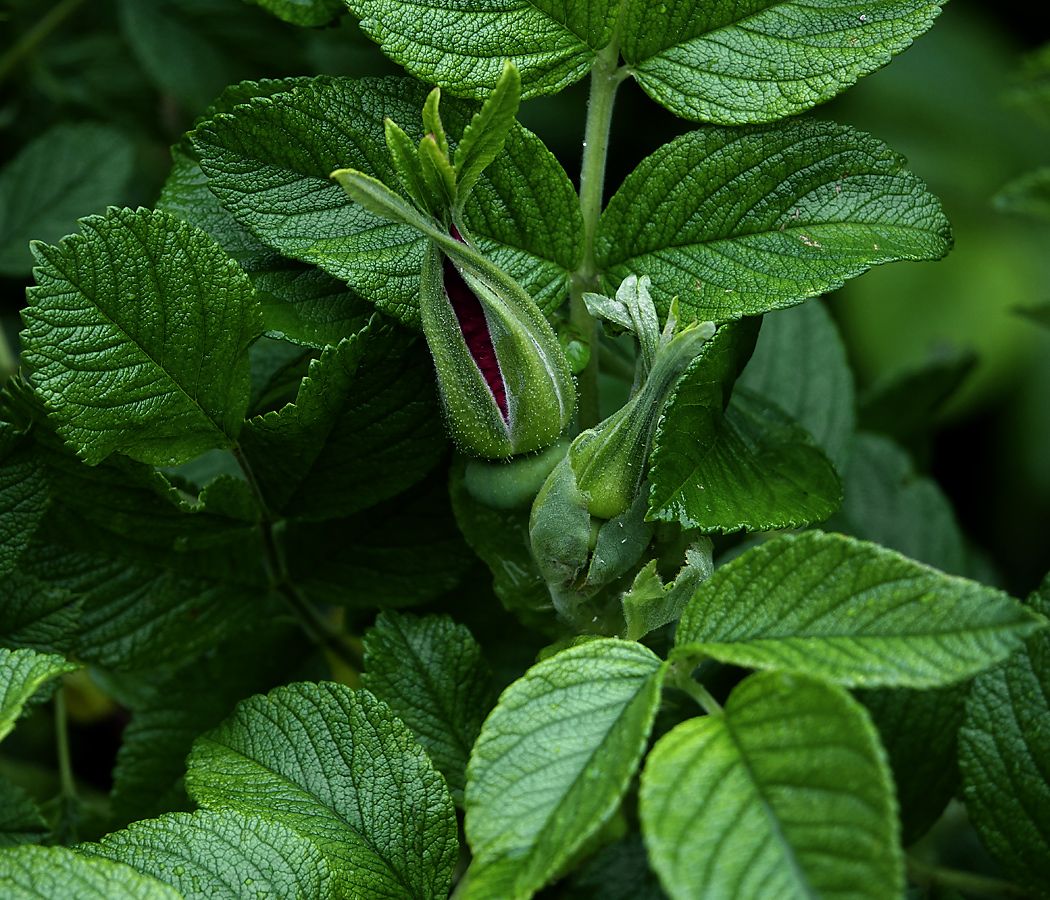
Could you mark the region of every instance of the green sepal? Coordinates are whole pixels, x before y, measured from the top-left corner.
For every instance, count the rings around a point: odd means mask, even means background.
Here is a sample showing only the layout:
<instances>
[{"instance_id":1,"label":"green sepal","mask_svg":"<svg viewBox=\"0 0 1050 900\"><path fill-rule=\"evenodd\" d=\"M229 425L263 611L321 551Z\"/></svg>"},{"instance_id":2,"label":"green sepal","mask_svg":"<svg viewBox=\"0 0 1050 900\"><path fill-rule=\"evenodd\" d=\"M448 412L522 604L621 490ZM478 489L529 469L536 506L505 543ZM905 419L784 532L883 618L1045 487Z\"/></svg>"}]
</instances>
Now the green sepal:
<instances>
[{"instance_id":1,"label":"green sepal","mask_svg":"<svg viewBox=\"0 0 1050 900\"><path fill-rule=\"evenodd\" d=\"M442 207L453 208L457 202L458 190L456 182L456 174L446 155L442 153L436 139L430 135L426 135L419 143L418 153L424 180L429 191L434 195L441 198Z\"/></svg>"},{"instance_id":2,"label":"green sepal","mask_svg":"<svg viewBox=\"0 0 1050 900\"><path fill-rule=\"evenodd\" d=\"M438 197L431 192L427 183L417 147L404 130L389 117L384 120L384 132L387 145L390 150L396 174L400 183L420 208L433 215L442 207Z\"/></svg>"},{"instance_id":3,"label":"green sepal","mask_svg":"<svg viewBox=\"0 0 1050 900\"><path fill-rule=\"evenodd\" d=\"M422 116L424 127L427 133L433 137L442 155L448 158L449 148L447 138L439 112L440 94L440 87L436 87L427 95L422 111Z\"/></svg>"}]
</instances>

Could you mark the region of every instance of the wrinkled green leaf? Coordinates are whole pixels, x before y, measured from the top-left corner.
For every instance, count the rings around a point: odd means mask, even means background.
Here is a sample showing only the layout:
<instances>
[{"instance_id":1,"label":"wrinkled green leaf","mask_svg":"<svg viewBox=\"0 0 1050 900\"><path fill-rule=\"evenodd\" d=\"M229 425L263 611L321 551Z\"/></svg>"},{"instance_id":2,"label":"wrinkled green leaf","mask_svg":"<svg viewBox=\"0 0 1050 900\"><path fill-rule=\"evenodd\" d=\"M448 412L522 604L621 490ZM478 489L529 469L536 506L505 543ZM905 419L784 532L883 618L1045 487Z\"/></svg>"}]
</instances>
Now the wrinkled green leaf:
<instances>
[{"instance_id":1,"label":"wrinkled green leaf","mask_svg":"<svg viewBox=\"0 0 1050 900\"><path fill-rule=\"evenodd\" d=\"M34 245L40 266L36 271L37 285L27 292L31 304L24 312L24 359L62 437L90 464L96 464L115 450L152 465L176 465L213 448L228 446L238 435L247 405L249 385L247 347L261 332L261 322L249 279L207 235L166 213L146 210L112 210L105 216L81 220L82 234L65 238L57 247Z\"/></svg>"},{"instance_id":2,"label":"wrinkled green leaf","mask_svg":"<svg viewBox=\"0 0 1050 900\"><path fill-rule=\"evenodd\" d=\"M416 230L379 219L354 203L328 175L337 168L353 168L390 185L398 184L384 134L384 117L393 118L415 142L423 137L420 110L426 97L422 85L403 79L317 79L294 90L253 101L201 124L192 134L210 185L225 207L260 240L287 256L315 264L348 283L351 291L375 302L381 309L413 325L418 323L418 294L425 239ZM517 279L546 311L562 303L567 293L569 275L579 258L582 221L576 192L555 158L534 135L516 126L509 134L504 152L482 175L465 210L466 221L482 252ZM442 104L442 120L454 136L461 134L475 108L453 100ZM245 168L252 170L252 179L244 179Z\"/></svg>"},{"instance_id":3,"label":"wrinkled green leaf","mask_svg":"<svg viewBox=\"0 0 1050 900\"><path fill-rule=\"evenodd\" d=\"M421 480L445 453L447 443L435 388L432 362L418 342L411 344L404 335L375 321L357 335L325 350L312 364L294 403L247 423L240 442L270 508L287 516L318 519L349 515L399 493Z\"/></svg>"},{"instance_id":4,"label":"wrinkled green leaf","mask_svg":"<svg viewBox=\"0 0 1050 900\"><path fill-rule=\"evenodd\" d=\"M80 666L66 661L64 657L53 654L42 654L27 648L12 650L0 647L0 740L7 736L13 729L25 706L42 686L61 674L77 670Z\"/></svg>"},{"instance_id":5,"label":"wrinkled green leaf","mask_svg":"<svg viewBox=\"0 0 1050 900\"><path fill-rule=\"evenodd\" d=\"M352 894L366 900L427 900L447 894L457 853L455 815L444 783L406 727L368 693L332 683L299 683L245 700L220 727L198 739L188 760L187 790L205 809L229 807L284 824L314 841L333 867L340 895Z\"/></svg>"},{"instance_id":6,"label":"wrinkled green leaf","mask_svg":"<svg viewBox=\"0 0 1050 900\"><path fill-rule=\"evenodd\" d=\"M384 702L411 730L436 767L444 776L454 801L462 805L466 769L471 749L481 729L482 722L496 701L492 673L470 631L445 616L424 618L383 612L364 636L366 672L362 674L362 685Z\"/></svg>"},{"instance_id":7,"label":"wrinkled green leaf","mask_svg":"<svg viewBox=\"0 0 1050 900\"><path fill-rule=\"evenodd\" d=\"M28 648L44 653L68 655L73 649L82 603L80 599L71 593L23 572L15 572L0 581L0 593L4 599L0 606L0 645L13 649Z\"/></svg>"},{"instance_id":8,"label":"wrinkled green leaf","mask_svg":"<svg viewBox=\"0 0 1050 900\"><path fill-rule=\"evenodd\" d=\"M713 3L696 0L671 0L655 5L645 0L628 0L621 51L629 69L646 92L659 103L684 118L730 125L768 121L797 113L829 99L887 62L932 25L941 8L930 0L872 0L863 4L845 4L828 0L797 2L790 0L746 0L734 3Z\"/></svg>"},{"instance_id":9,"label":"wrinkled green leaf","mask_svg":"<svg viewBox=\"0 0 1050 900\"><path fill-rule=\"evenodd\" d=\"M0 779L0 849L27 843L40 843L47 835L49 830L46 821L36 803L18 786L4 779Z\"/></svg>"},{"instance_id":10,"label":"wrinkled green leaf","mask_svg":"<svg viewBox=\"0 0 1050 900\"><path fill-rule=\"evenodd\" d=\"M731 694L723 714L688 719L659 740L648 757L641 778L640 817L651 862L672 900L695 900L702 897L731 897L735 900L810 900L817 897L847 897L851 900L899 900L905 884L891 777L875 731L861 706L843 689L812 678L780 673L760 673L747 678Z\"/></svg>"},{"instance_id":11,"label":"wrinkled green leaf","mask_svg":"<svg viewBox=\"0 0 1050 900\"><path fill-rule=\"evenodd\" d=\"M666 665L643 645L614 639L599 639L568 649L539 663L505 691L475 744L467 774L466 832L474 857L466 889L459 889L465 900L518 900L529 897L553 876L614 811L638 764L652 727Z\"/></svg>"},{"instance_id":12,"label":"wrinkled green leaf","mask_svg":"<svg viewBox=\"0 0 1050 900\"><path fill-rule=\"evenodd\" d=\"M657 559L650 560L636 575L629 590L623 596L621 601L627 630L623 637L636 641L653 630L678 619L686 603L692 596L701 583L709 578L713 572L712 545L710 538L701 537L686 549L684 564L671 582L664 584L657 570Z\"/></svg>"},{"instance_id":13,"label":"wrinkled green leaf","mask_svg":"<svg viewBox=\"0 0 1050 900\"><path fill-rule=\"evenodd\" d=\"M737 383L774 403L798 422L814 439L837 467L845 462L855 425L853 376L848 363L844 346L835 324L820 299L812 299L802 305L764 316L755 350Z\"/></svg>"},{"instance_id":14,"label":"wrinkled green leaf","mask_svg":"<svg viewBox=\"0 0 1050 900\"><path fill-rule=\"evenodd\" d=\"M981 839L1011 879L1044 897L1050 896L1050 786L1045 775L1050 768L1050 638L1045 631L1034 636L1001 666L976 678L967 708L966 722L960 733L960 759L967 810ZM1033 608L1044 615L1050 615L1050 575L1031 599Z\"/></svg>"},{"instance_id":15,"label":"wrinkled green leaf","mask_svg":"<svg viewBox=\"0 0 1050 900\"><path fill-rule=\"evenodd\" d=\"M677 390L661 426L661 434L651 473L650 517L709 532L746 530L759 531L807 525L825 520L837 509L842 497L842 483L824 452L792 418L742 387L735 390L712 442L703 448L684 424L694 406L692 386L687 382Z\"/></svg>"},{"instance_id":16,"label":"wrinkled green leaf","mask_svg":"<svg viewBox=\"0 0 1050 900\"><path fill-rule=\"evenodd\" d=\"M327 861L314 844L284 824L226 809L174 814L134 823L125 829L106 835L99 843L79 846L80 852L126 864L175 888L185 900L256 900L269 897L308 898L312 900L329 900L334 897L334 880Z\"/></svg>"},{"instance_id":17,"label":"wrinkled green leaf","mask_svg":"<svg viewBox=\"0 0 1050 900\"><path fill-rule=\"evenodd\" d=\"M49 483L42 461L33 454L28 441L23 440L16 429L6 423L0 423L0 576L12 572L47 508Z\"/></svg>"},{"instance_id":18,"label":"wrinkled green leaf","mask_svg":"<svg viewBox=\"0 0 1050 900\"><path fill-rule=\"evenodd\" d=\"M611 199L601 219L596 247L597 260L613 285L631 274L651 276L651 291L662 315L677 294L682 319L725 321L789 306L837 287L875 265L901 259L939 259L951 248L951 231L938 202L919 179L904 169L905 159L868 135L832 123L800 118L765 127L737 128L705 127L669 142L640 163Z\"/></svg>"},{"instance_id":19,"label":"wrinkled green leaf","mask_svg":"<svg viewBox=\"0 0 1050 900\"><path fill-rule=\"evenodd\" d=\"M785 535L751 549L720 568L691 598L676 632L676 657L713 657L721 661L757 668L799 671L851 686L893 685L927 687L963 680L1005 658L1023 639L1046 624L1001 591L933 570L881 547L839 535L814 531Z\"/></svg>"},{"instance_id":20,"label":"wrinkled green leaf","mask_svg":"<svg viewBox=\"0 0 1050 900\"><path fill-rule=\"evenodd\" d=\"M421 80L442 85L459 95L482 99L500 77L503 59L511 61L522 73L522 98L554 93L584 77L598 53L612 39L618 5L610 0L586 0L567 4L546 0L529 3L508 3L497 0L418 0L409 5L395 0L346 0L347 5L361 20L361 28L382 47L383 52Z\"/></svg>"},{"instance_id":21,"label":"wrinkled green leaf","mask_svg":"<svg viewBox=\"0 0 1050 900\"><path fill-rule=\"evenodd\" d=\"M132 168L132 145L120 131L102 125L83 123L57 125L23 147L17 156L0 170L0 274L13 277L28 274L34 264L29 245L31 240L56 242L75 228L77 218L103 209L122 200Z\"/></svg>"},{"instance_id":22,"label":"wrinkled green leaf","mask_svg":"<svg viewBox=\"0 0 1050 900\"><path fill-rule=\"evenodd\" d=\"M5 900L49 900L53 898L75 898L79 900L183 900L180 894L168 885L140 873L126 865L106 859L91 858L62 847L46 847L27 845L0 852L0 883L5 887Z\"/></svg>"}]
</instances>

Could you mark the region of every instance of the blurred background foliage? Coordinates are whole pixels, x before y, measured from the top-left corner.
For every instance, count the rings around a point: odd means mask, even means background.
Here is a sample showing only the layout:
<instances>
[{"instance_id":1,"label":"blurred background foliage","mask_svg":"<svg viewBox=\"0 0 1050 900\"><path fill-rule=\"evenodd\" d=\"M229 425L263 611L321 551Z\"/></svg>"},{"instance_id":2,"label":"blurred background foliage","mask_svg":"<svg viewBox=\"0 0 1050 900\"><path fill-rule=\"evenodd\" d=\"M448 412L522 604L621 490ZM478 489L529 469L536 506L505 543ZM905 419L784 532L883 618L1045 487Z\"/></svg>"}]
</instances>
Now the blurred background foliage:
<instances>
[{"instance_id":1,"label":"blurred background foliage","mask_svg":"<svg viewBox=\"0 0 1050 900\"><path fill-rule=\"evenodd\" d=\"M1043 6L1020 0L951 0L934 28L915 47L813 114L867 130L910 158L910 166L941 198L955 229L956 249L941 263L897 263L854 280L829 298L857 371L860 392L873 388L883 399L922 388L931 393L931 416L869 415L868 426L894 433L949 493L967 535L984 551L1002 586L1023 597L1050 567L1050 329L1016 310L1050 303L1050 220L1012 209L1020 204L994 199L1009 182L1050 163L1050 101L1034 105L1022 86L1025 58L1050 37ZM244 0L3 0L0 4L0 318L10 346L0 364L9 373L17 362L18 313L32 275L28 239L54 242L76 228L76 218L116 205L153 205L169 168L169 148L226 85L240 80L318 74L354 76L399 73L360 32L350 15L337 16L328 28L290 26ZM693 126L663 112L627 81L618 100L608 178L610 192L647 153ZM546 140L573 177L578 167L587 87L582 83L556 96L523 104L521 120Z\"/></svg>"}]
</instances>

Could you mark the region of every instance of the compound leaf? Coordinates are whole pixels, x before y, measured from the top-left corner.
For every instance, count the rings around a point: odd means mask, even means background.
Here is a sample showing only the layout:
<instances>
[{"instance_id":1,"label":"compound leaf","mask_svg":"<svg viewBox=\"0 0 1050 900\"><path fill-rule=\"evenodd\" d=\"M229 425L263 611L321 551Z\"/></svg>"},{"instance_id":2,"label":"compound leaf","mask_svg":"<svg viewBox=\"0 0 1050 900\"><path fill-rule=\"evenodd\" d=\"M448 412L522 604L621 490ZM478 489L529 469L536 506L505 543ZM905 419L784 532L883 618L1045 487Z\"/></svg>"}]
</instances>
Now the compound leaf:
<instances>
[{"instance_id":1,"label":"compound leaf","mask_svg":"<svg viewBox=\"0 0 1050 900\"><path fill-rule=\"evenodd\" d=\"M370 694L333 683L298 683L244 700L221 726L197 739L188 760L187 790L202 807L213 809L229 807L287 825L316 844L333 867L340 896L350 894L366 900L427 900L447 894L457 853L455 812L443 781L403 723Z\"/></svg>"},{"instance_id":2,"label":"compound leaf","mask_svg":"<svg viewBox=\"0 0 1050 900\"><path fill-rule=\"evenodd\" d=\"M1027 637L1046 623L1001 591L933 570L880 546L833 534L811 531L796 535L784 535L751 549L717 570L689 601L676 633L676 657L710 656L725 662L757 668L799 671L851 686L894 685L925 688L962 680L1006 658Z\"/></svg>"},{"instance_id":3,"label":"compound leaf","mask_svg":"<svg viewBox=\"0 0 1050 900\"><path fill-rule=\"evenodd\" d=\"M249 279L205 233L164 212L124 209L81 220L82 234L67 237L57 246L35 245L37 286L27 290L30 305L24 310L24 359L56 425L58 433L91 465L116 451L152 465L174 465L188 461L210 449L229 446L240 431L249 396L248 347L262 331L261 319Z\"/></svg>"},{"instance_id":4,"label":"compound leaf","mask_svg":"<svg viewBox=\"0 0 1050 900\"><path fill-rule=\"evenodd\" d=\"M630 274L650 275L652 296L664 314L677 294L681 318L724 321L790 306L833 288L879 264L902 259L940 259L951 247L950 228L938 202L919 179L904 169L905 159L872 138L847 127L813 120L794 120L763 127L734 128L706 127L682 136L658 149L635 169L611 199L601 219L596 248L599 263L613 286Z\"/></svg>"},{"instance_id":5,"label":"compound leaf","mask_svg":"<svg viewBox=\"0 0 1050 900\"><path fill-rule=\"evenodd\" d=\"M537 664L503 693L474 747L467 773L465 830L474 855L466 889L459 888L466 900L524 900L545 884L602 825L614 811L644 752L659 701L666 664L639 643L612 639L597 639L564 651Z\"/></svg>"},{"instance_id":6,"label":"compound leaf","mask_svg":"<svg viewBox=\"0 0 1050 900\"><path fill-rule=\"evenodd\" d=\"M36 900L75 896L79 900L183 900L180 894L170 886L138 872L124 864L80 854L63 847L44 847L36 845L25 845L0 852L0 883L5 887L5 900Z\"/></svg>"},{"instance_id":7,"label":"compound leaf","mask_svg":"<svg viewBox=\"0 0 1050 900\"><path fill-rule=\"evenodd\" d=\"M649 858L671 900L719 897L749 900L772 897L797 900L836 896L860 900L897 900L904 891L904 876L891 776L876 734L862 707L843 689L809 677L780 673L758 673L741 682L731 694L723 714L698 717L679 724L657 742L648 757L641 777L640 816Z\"/></svg>"}]
</instances>

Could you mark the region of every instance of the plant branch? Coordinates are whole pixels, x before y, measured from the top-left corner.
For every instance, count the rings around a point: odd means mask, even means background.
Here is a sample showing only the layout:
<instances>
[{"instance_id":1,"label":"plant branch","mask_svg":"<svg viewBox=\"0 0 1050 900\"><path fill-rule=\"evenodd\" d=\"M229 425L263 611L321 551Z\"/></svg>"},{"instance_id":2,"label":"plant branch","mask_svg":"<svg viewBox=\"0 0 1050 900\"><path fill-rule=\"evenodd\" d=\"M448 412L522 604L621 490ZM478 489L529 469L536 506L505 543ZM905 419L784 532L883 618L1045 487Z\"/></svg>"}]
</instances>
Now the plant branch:
<instances>
[{"instance_id":1,"label":"plant branch","mask_svg":"<svg viewBox=\"0 0 1050 900\"><path fill-rule=\"evenodd\" d=\"M999 879L960 870L946 868L921 861L911 856L905 856L909 876L917 883L924 886L934 884L997 900L1035 900L1035 895L1012 883Z\"/></svg>"},{"instance_id":2,"label":"plant branch","mask_svg":"<svg viewBox=\"0 0 1050 900\"><path fill-rule=\"evenodd\" d=\"M20 37L20 38L0 59L0 85L25 61L29 58L48 37L74 12L83 4L86 0L62 0Z\"/></svg>"}]
</instances>

